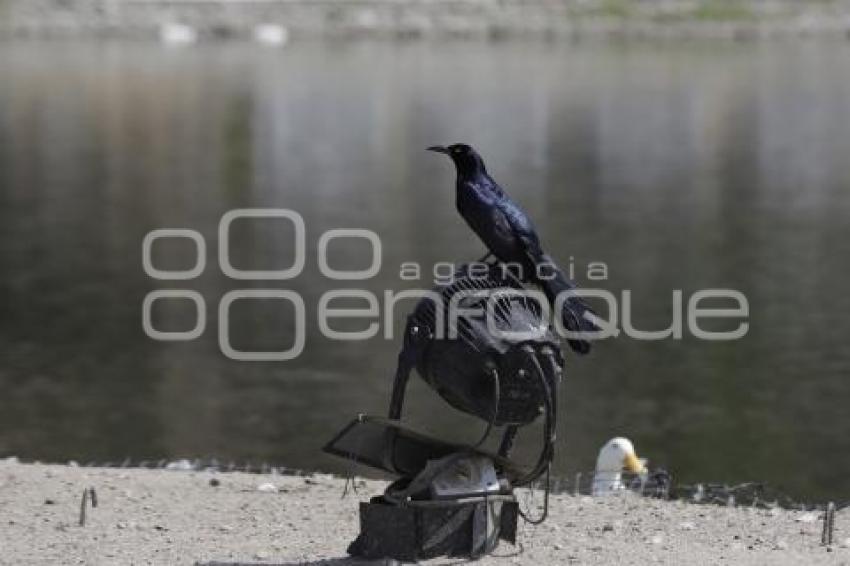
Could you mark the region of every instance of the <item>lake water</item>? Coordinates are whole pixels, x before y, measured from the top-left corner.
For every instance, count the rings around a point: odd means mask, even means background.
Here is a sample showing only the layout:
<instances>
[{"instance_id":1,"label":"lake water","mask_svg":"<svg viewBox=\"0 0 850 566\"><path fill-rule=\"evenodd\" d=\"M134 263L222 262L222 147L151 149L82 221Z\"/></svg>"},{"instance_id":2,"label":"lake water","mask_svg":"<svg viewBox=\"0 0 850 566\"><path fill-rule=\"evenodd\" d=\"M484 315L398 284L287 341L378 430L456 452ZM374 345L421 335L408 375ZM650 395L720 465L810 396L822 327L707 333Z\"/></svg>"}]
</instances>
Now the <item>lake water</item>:
<instances>
[{"instance_id":1,"label":"lake water","mask_svg":"<svg viewBox=\"0 0 850 566\"><path fill-rule=\"evenodd\" d=\"M482 150L491 172L534 217L547 249L586 286L586 265L593 260L609 266L605 289L633 291L635 326L652 330L670 325L673 292L725 287L742 291L750 302L749 333L739 341L711 343L693 338L647 342L622 337L604 342L587 358L569 357L561 403L557 473L592 469L597 449L611 436L627 435L653 464L666 466L680 482L764 480L798 496L817 499L850 495L850 292L850 44L803 42L753 44L657 44L631 45L520 43L297 43L281 51L234 43L171 49L147 43L2 43L0 58L0 454L53 461L108 461L210 456L340 472L347 465L319 452L323 443L356 414L385 412L405 308L394 316L395 338L343 343L322 338L314 313L324 291L355 286L321 276L316 259L317 240L329 228L368 228L383 241L382 270L360 287L375 292L429 287L433 281L401 281L400 263L462 262L478 258L484 250L454 211L453 170L425 146L465 140ZM292 362L252 363L227 360L217 346L217 304L229 290L266 287L295 290L305 297L308 315L305 352ZM287 282L233 281L218 266L217 225L227 210L248 207L290 208L305 218L307 259L302 276ZM156 342L143 333L140 308L147 292L163 287L200 291L210 318L203 336L189 342ZM156 227L199 230L207 242L206 270L192 281L155 282L142 269L142 239ZM230 236L233 264L243 269L286 267L293 256L291 230L284 222L237 222ZM230 336L241 349L278 349L294 340L283 303L243 302L233 307ZM476 438L483 425L457 415L417 380L411 388L411 420L437 434ZM159 302L154 321L164 329L190 329L195 321L191 302ZM157 268L184 269L194 262L190 242L174 240L157 244ZM358 267L368 260L365 248L351 243L335 248L334 267Z\"/></svg>"}]
</instances>

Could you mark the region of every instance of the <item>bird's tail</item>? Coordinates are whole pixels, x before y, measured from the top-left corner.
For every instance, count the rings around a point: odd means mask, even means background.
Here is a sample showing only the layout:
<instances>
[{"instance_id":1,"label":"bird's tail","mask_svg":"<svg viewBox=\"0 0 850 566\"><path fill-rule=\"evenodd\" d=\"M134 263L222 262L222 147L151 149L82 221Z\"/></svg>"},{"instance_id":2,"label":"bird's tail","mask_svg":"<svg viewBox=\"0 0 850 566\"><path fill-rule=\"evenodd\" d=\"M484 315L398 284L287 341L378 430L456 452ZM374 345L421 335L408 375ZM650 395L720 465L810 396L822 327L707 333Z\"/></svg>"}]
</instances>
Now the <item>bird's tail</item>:
<instances>
[{"instance_id":1,"label":"bird's tail","mask_svg":"<svg viewBox=\"0 0 850 566\"><path fill-rule=\"evenodd\" d=\"M565 329L571 332L575 336L567 339L568 343L573 350L580 354L587 354L591 348L590 340L574 334L596 332L601 330L588 315L595 315L594 311L579 297L572 292L576 287L561 271L548 255L542 253L537 261L538 267L536 274L540 276L537 281L553 307L558 296L562 294L566 295L560 315Z\"/></svg>"}]
</instances>

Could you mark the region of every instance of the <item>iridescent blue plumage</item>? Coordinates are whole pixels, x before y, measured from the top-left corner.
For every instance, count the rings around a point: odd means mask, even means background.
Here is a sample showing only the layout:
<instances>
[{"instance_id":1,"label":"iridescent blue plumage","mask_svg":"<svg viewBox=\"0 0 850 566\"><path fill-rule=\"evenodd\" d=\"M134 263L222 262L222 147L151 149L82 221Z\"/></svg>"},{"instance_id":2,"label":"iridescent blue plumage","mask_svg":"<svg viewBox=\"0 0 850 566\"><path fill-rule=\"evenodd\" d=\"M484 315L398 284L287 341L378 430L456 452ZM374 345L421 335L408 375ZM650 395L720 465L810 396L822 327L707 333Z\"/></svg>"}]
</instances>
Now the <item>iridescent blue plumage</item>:
<instances>
[{"instance_id":1,"label":"iridescent blue plumage","mask_svg":"<svg viewBox=\"0 0 850 566\"><path fill-rule=\"evenodd\" d=\"M487 173L483 160L473 148L464 144L456 144L446 147L436 146L429 149L450 155L457 168L456 203L458 211L495 257L505 263L520 265L524 279L539 285L553 305L559 294L566 293L567 297L561 315L565 328L576 333L597 331L597 327L588 316L594 314L585 302L570 292L576 287L560 270L542 248L535 227L528 216ZM567 340L574 351L584 354L590 350L590 343L579 336Z\"/></svg>"}]
</instances>

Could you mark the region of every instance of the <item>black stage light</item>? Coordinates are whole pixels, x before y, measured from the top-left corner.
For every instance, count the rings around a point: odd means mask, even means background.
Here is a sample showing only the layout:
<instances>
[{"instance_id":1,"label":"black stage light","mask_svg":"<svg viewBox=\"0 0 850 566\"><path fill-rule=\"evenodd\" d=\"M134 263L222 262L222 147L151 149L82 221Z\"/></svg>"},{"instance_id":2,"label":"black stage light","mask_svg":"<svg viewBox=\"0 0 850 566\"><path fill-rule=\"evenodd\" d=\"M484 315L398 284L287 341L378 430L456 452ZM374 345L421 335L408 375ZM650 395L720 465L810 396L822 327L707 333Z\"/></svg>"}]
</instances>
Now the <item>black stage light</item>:
<instances>
[{"instance_id":1,"label":"black stage light","mask_svg":"<svg viewBox=\"0 0 850 566\"><path fill-rule=\"evenodd\" d=\"M445 554L471 557L480 556L494 549L499 538L513 540L519 510L511 489L530 483L547 473L543 516L531 522L544 521L548 496L548 474L554 454L557 391L564 359L557 337L549 330L546 309L502 263L460 267L450 282L436 286L431 295L422 298L408 319L393 386L388 418L359 416L324 448L329 452L391 473L399 477L382 496L361 505L361 534L348 550L353 554L369 558L419 559ZM409 377L413 370L451 406L486 422L486 431L475 445L433 439L412 430L400 422ZM543 437L539 458L529 467L510 460L509 456L519 428L543 418ZM447 514L457 517L455 528L440 531L443 545L429 544L428 530L444 525ZM483 449L495 427L505 427L496 453Z\"/></svg>"}]
</instances>

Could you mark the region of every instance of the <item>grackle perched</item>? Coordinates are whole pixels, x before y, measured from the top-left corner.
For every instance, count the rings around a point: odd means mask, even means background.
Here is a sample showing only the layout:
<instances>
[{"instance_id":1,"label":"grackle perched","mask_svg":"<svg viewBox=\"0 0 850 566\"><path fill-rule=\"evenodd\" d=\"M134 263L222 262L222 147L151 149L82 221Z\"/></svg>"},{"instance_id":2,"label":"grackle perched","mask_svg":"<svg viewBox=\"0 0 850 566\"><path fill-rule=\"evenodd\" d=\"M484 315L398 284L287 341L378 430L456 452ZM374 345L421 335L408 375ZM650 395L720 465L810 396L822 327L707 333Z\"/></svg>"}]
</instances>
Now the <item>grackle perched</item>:
<instances>
[{"instance_id":1,"label":"grackle perched","mask_svg":"<svg viewBox=\"0 0 850 566\"><path fill-rule=\"evenodd\" d=\"M523 277L539 285L552 304L560 293L568 293L561 315L565 328L573 332L593 332L599 330L591 318L585 316L594 314L588 305L578 297L570 292L576 287L557 267L550 257L543 251L534 227L528 216L487 173L483 160L473 148L465 144L455 144L448 146L432 146L428 150L446 154L453 160L457 171L456 194L456 206L462 217L486 245L490 253L503 262L518 264L522 267ZM568 338L568 343L574 351L584 355L590 351L590 342L580 337Z\"/></svg>"}]
</instances>

